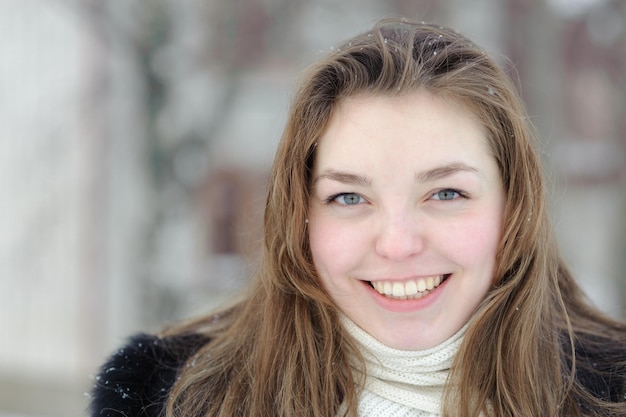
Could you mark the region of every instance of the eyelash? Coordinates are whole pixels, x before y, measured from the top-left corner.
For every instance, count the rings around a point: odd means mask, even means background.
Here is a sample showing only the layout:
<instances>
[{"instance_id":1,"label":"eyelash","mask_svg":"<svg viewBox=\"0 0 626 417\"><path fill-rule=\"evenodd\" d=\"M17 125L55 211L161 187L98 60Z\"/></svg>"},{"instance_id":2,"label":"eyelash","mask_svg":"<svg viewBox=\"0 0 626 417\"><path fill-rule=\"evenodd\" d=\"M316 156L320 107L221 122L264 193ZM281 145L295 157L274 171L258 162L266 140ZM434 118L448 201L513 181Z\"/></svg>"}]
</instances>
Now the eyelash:
<instances>
[{"instance_id":1,"label":"eyelash","mask_svg":"<svg viewBox=\"0 0 626 417\"><path fill-rule=\"evenodd\" d=\"M342 192L331 195L324 201L328 204L336 203L347 206L356 205L366 200L360 194L351 192ZM432 193L430 199L437 201L452 201L461 198L465 199L469 198L467 194L460 190L451 188L444 189L438 190ZM353 196L360 198L358 202L353 204L342 203L337 201L340 197ZM438 198L434 198L443 193L453 194L452 198L445 199L440 197Z\"/></svg>"},{"instance_id":2,"label":"eyelash","mask_svg":"<svg viewBox=\"0 0 626 417\"><path fill-rule=\"evenodd\" d=\"M325 201L328 204L336 203L339 204L346 206L357 205L363 201L365 201L365 200L360 194L351 192L342 192L340 193L334 194L328 197ZM346 197L344 196L355 196L359 198L361 200L357 203L353 204L339 203L337 200L342 197Z\"/></svg>"},{"instance_id":3,"label":"eyelash","mask_svg":"<svg viewBox=\"0 0 626 417\"><path fill-rule=\"evenodd\" d=\"M448 188L446 189L442 189L435 192L431 195L431 199L433 199L439 201L450 201L455 200L458 198L462 198L466 199L468 198L467 194L457 189ZM457 195L452 198L446 199L437 198L433 198L435 197L439 194L443 194L442 193L455 194Z\"/></svg>"}]
</instances>

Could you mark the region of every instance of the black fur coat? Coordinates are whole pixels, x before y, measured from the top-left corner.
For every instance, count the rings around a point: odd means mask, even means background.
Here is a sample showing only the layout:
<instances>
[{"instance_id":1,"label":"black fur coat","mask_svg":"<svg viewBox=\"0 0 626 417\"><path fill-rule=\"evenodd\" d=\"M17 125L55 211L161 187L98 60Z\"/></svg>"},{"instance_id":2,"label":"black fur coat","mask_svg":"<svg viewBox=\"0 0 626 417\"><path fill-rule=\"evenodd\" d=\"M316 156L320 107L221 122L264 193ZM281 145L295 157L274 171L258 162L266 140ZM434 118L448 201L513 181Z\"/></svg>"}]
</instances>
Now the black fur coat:
<instances>
[{"instance_id":1,"label":"black fur coat","mask_svg":"<svg viewBox=\"0 0 626 417\"><path fill-rule=\"evenodd\" d=\"M102 367L96 379L91 395L90 415L94 417L162 417L168 394L175 381L180 367L208 340L204 337L197 335L180 336L165 338L141 334L130 339L128 344L114 353Z\"/></svg>"},{"instance_id":2,"label":"black fur coat","mask_svg":"<svg viewBox=\"0 0 626 417\"><path fill-rule=\"evenodd\" d=\"M91 395L90 417L163 417L164 408L170 389L175 382L180 367L200 349L209 340L205 337L197 334L164 338L144 334L140 334L130 339L128 344L114 353L102 367L96 379ZM584 348L579 351L581 361L596 368L601 367L612 375L606 380L599 377L593 372L585 371L582 366L577 375L578 380L595 396L613 402L626 401L626 370L616 371L610 358L625 358L626 350L623 346L613 350L609 349L603 357L593 358L586 355Z\"/></svg>"}]
</instances>

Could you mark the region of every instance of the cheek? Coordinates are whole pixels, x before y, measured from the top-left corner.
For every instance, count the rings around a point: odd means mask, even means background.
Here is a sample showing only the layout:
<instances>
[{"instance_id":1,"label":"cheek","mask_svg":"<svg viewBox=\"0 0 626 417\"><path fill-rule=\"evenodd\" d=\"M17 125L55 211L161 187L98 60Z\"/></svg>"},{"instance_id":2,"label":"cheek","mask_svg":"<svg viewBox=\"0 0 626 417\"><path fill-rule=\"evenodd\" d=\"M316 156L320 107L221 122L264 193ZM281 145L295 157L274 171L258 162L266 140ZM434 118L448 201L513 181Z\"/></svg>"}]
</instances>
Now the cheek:
<instances>
[{"instance_id":1,"label":"cheek","mask_svg":"<svg viewBox=\"0 0 626 417\"><path fill-rule=\"evenodd\" d=\"M459 262L465 265L472 266L481 267L493 272L495 261L497 251L501 237L501 216L497 213L493 213L493 216L484 215L478 216L457 226L456 233L449 233L450 238L447 243L447 247L452 251Z\"/></svg>"},{"instance_id":2,"label":"cheek","mask_svg":"<svg viewBox=\"0 0 626 417\"><path fill-rule=\"evenodd\" d=\"M363 243L363 235L340 222L335 222L325 216L311 216L309 226L309 239L313 260L316 268L321 277L325 280L336 274L348 272L352 268L359 264L361 249L359 249Z\"/></svg>"},{"instance_id":3,"label":"cheek","mask_svg":"<svg viewBox=\"0 0 626 417\"><path fill-rule=\"evenodd\" d=\"M313 260L317 268L320 262L327 257L327 253L336 245L333 234L332 228L325 222L319 220L317 216L311 215L309 222L309 241Z\"/></svg>"},{"instance_id":4,"label":"cheek","mask_svg":"<svg viewBox=\"0 0 626 417\"><path fill-rule=\"evenodd\" d=\"M309 239L312 255L314 259L323 257L326 252L330 251L333 247L337 246L332 226L326 222L322 221L316 216L311 215L309 222Z\"/></svg>"}]
</instances>

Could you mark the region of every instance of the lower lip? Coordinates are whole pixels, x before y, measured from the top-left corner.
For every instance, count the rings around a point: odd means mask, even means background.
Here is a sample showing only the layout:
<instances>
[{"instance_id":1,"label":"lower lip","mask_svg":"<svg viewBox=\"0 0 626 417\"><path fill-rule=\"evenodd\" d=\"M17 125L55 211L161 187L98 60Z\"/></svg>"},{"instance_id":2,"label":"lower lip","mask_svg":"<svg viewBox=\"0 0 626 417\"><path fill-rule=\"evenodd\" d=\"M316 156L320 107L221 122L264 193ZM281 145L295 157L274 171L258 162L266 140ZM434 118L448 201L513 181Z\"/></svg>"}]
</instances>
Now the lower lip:
<instances>
[{"instance_id":1,"label":"lower lip","mask_svg":"<svg viewBox=\"0 0 626 417\"><path fill-rule=\"evenodd\" d=\"M435 303L446 286L451 277L449 275L439 286L432 290L425 296L418 299L406 299L406 300L390 298L381 294L372 287L369 282L363 282L372 297L377 304L384 309L393 312L411 312L425 309Z\"/></svg>"}]
</instances>

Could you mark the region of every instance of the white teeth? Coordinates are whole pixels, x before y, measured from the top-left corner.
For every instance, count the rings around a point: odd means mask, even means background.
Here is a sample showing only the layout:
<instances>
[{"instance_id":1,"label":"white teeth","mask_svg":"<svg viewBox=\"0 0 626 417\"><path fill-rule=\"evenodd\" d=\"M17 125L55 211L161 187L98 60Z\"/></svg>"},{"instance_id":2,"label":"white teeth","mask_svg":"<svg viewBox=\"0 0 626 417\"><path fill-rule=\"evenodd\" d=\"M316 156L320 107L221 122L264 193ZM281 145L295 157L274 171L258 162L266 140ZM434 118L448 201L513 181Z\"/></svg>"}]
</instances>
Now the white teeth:
<instances>
[{"instance_id":1,"label":"white teeth","mask_svg":"<svg viewBox=\"0 0 626 417\"><path fill-rule=\"evenodd\" d=\"M443 280L443 276L432 276L430 277L413 280L391 282L389 281L372 281L371 284L379 293L393 298L404 299L417 299L422 297L432 290L440 285Z\"/></svg>"},{"instance_id":2,"label":"white teeth","mask_svg":"<svg viewBox=\"0 0 626 417\"><path fill-rule=\"evenodd\" d=\"M428 277L426 281L426 287L428 290L432 290L434 287L434 277Z\"/></svg>"},{"instance_id":3,"label":"white teeth","mask_svg":"<svg viewBox=\"0 0 626 417\"><path fill-rule=\"evenodd\" d=\"M392 295L396 297L401 297L406 295L404 285L398 282L397 282L393 284L393 291Z\"/></svg>"},{"instance_id":4,"label":"white teeth","mask_svg":"<svg viewBox=\"0 0 626 417\"><path fill-rule=\"evenodd\" d=\"M411 280L411 281L406 282L405 287L405 292L407 296L414 295L418 293L418 290L416 282Z\"/></svg>"}]
</instances>

